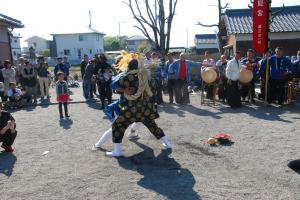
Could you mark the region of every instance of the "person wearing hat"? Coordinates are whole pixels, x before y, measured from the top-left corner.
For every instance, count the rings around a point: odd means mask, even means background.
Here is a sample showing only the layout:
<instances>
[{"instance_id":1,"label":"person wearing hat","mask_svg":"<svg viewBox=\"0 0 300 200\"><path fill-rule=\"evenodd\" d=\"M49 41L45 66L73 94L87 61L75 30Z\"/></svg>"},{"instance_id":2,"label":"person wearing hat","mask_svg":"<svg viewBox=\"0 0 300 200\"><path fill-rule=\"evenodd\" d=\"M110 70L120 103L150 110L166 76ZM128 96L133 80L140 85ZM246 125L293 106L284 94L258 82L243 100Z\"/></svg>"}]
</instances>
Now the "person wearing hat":
<instances>
[{"instance_id":1,"label":"person wearing hat","mask_svg":"<svg viewBox=\"0 0 300 200\"><path fill-rule=\"evenodd\" d=\"M163 141L163 145L167 148L172 148L162 129L157 126L155 119L159 117L156 107L154 106L154 102L152 98L153 94L149 85L147 72L144 68L139 69L142 65L139 66L138 60L134 59L129 62L128 66L128 70L123 77L119 81L119 88L117 88L117 92L124 94L124 102L120 106L121 111L119 116L115 119L112 125L112 131L114 147L113 151L105 153L108 156L118 157L121 156L121 143L125 132L129 125L135 122L140 122L144 124L157 139L161 139Z\"/></svg>"},{"instance_id":2,"label":"person wearing hat","mask_svg":"<svg viewBox=\"0 0 300 200\"><path fill-rule=\"evenodd\" d=\"M227 63L226 72L226 76L228 80L227 85L227 103L233 108L241 107L242 106L241 101L241 96L239 88L239 85L240 71L242 67L241 61L240 63L241 54L238 50L235 54L234 58Z\"/></svg>"},{"instance_id":3,"label":"person wearing hat","mask_svg":"<svg viewBox=\"0 0 300 200\"><path fill-rule=\"evenodd\" d=\"M241 96L242 94L243 101L245 101L246 97L250 95L248 94L251 93L251 98L253 99L247 99L250 101L255 102L254 97L255 99L255 84L257 71L259 70L259 66L258 62L254 59L254 50L252 49L248 49L247 52L247 58L244 59L240 62L244 65L245 65L247 70L251 70L253 74L253 78L251 82L248 84L243 85L241 90L242 92Z\"/></svg>"},{"instance_id":4,"label":"person wearing hat","mask_svg":"<svg viewBox=\"0 0 300 200\"><path fill-rule=\"evenodd\" d=\"M176 83L175 86L175 97L176 103L181 104L189 104L190 102L188 88L188 83L189 83L191 79L190 75L190 71L192 67L199 67L200 69L200 62L195 62L188 60L186 60L186 53L181 53L180 55L180 59L176 61L169 66L169 71L173 71L175 74Z\"/></svg>"},{"instance_id":5,"label":"person wearing hat","mask_svg":"<svg viewBox=\"0 0 300 200\"><path fill-rule=\"evenodd\" d=\"M16 127L16 123L15 120L11 114L3 110L3 105L4 104L0 103L0 143L2 143L1 147L4 149L4 152L11 153L15 150L14 149L12 146L14 142L17 135Z\"/></svg>"},{"instance_id":6,"label":"person wearing hat","mask_svg":"<svg viewBox=\"0 0 300 200\"><path fill-rule=\"evenodd\" d=\"M10 61L9 60L5 60L4 63L4 68L2 70L3 77L4 79L5 92L6 94L9 88L9 84L12 82L15 82L16 84L16 72L14 68L12 68L12 65Z\"/></svg>"}]
</instances>

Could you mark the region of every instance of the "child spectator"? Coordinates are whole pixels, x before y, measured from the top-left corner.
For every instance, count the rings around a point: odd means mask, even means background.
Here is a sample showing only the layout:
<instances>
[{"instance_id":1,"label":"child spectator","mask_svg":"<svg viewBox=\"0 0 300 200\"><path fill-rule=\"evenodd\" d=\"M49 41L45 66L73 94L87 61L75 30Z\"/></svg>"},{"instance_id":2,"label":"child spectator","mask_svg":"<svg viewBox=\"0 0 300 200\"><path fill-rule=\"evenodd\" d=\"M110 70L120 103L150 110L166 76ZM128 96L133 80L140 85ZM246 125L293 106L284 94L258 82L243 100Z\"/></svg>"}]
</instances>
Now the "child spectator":
<instances>
[{"instance_id":1,"label":"child spectator","mask_svg":"<svg viewBox=\"0 0 300 200\"><path fill-rule=\"evenodd\" d=\"M68 91L68 85L66 81L64 79L64 73L60 72L58 72L57 75L58 81L56 83L56 90L57 100L59 103L59 112L61 120L63 118L62 105L64 106L65 116L67 118L69 118L70 117L68 113L68 102L69 98Z\"/></svg>"},{"instance_id":2,"label":"child spectator","mask_svg":"<svg viewBox=\"0 0 300 200\"><path fill-rule=\"evenodd\" d=\"M9 85L9 89L7 93L7 95L9 99L9 107L11 107L13 109L17 108L22 106L22 98L23 94L21 90L22 89L16 88L16 84L12 82Z\"/></svg>"},{"instance_id":3,"label":"child spectator","mask_svg":"<svg viewBox=\"0 0 300 200\"><path fill-rule=\"evenodd\" d=\"M10 113L3 111L3 106L1 102L0 104L0 142L2 142L2 144L1 146L4 150L4 152L8 152L10 153L14 151L14 148L12 148L12 144L13 144L15 139L17 135L16 126L15 120Z\"/></svg>"}]
</instances>

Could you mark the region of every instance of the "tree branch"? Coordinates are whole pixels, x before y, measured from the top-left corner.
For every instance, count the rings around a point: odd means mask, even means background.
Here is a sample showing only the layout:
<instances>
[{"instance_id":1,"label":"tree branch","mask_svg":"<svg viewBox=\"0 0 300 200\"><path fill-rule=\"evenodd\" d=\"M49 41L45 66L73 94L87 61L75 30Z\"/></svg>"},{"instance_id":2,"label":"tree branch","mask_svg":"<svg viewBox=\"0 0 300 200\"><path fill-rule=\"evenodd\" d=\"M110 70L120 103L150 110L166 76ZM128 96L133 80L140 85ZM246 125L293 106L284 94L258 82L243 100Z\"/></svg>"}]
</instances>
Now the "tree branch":
<instances>
[{"instance_id":1,"label":"tree branch","mask_svg":"<svg viewBox=\"0 0 300 200\"><path fill-rule=\"evenodd\" d=\"M222 7L221 5L221 8L222 10L227 8L232 4L230 3L226 3L225 6Z\"/></svg>"},{"instance_id":2,"label":"tree branch","mask_svg":"<svg viewBox=\"0 0 300 200\"><path fill-rule=\"evenodd\" d=\"M205 27L219 27L219 24L206 25L199 22L198 21L196 25L199 25Z\"/></svg>"}]
</instances>

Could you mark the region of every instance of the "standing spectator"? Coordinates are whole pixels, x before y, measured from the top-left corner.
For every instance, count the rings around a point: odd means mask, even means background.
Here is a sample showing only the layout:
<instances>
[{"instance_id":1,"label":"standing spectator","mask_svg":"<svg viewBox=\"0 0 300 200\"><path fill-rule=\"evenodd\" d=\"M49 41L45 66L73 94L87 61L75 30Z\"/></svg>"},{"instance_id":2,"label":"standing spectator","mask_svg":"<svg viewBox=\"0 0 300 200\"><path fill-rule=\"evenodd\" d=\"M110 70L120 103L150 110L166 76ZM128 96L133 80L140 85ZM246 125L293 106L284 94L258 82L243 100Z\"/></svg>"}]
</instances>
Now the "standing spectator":
<instances>
[{"instance_id":1,"label":"standing spectator","mask_svg":"<svg viewBox=\"0 0 300 200\"><path fill-rule=\"evenodd\" d=\"M63 115L62 106L64 106L65 117L67 118L71 117L70 116L68 112L68 102L69 98L68 91L68 85L67 83L64 79L65 76L64 75L62 72L58 72L57 76L58 80L56 83L56 90L57 100L59 104L59 113L61 120L64 116Z\"/></svg>"},{"instance_id":2,"label":"standing spectator","mask_svg":"<svg viewBox=\"0 0 300 200\"><path fill-rule=\"evenodd\" d=\"M259 66L258 76L260 79L260 90L259 99L264 99L265 97L265 88L266 72L266 68L265 68L267 60L271 57L272 53L271 50L267 50L264 54L264 57L263 58L259 63L260 68Z\"/></svg>"},{"instance_id":3,"label":"standing spectator","mask_svg":"<svg viewBox=\"0 0 300 200\"><path fill-rule=\"evenodd\" d=\"M97 66L96 66L94 70L94 74L97 80L98 87L100 99L102 103L102 109L105 109L105 101L107 98L108 102L108 105L111 104L112 100L112 91L111 87L112 73L112 67L107 62L106 56L104 54L100 54L99 57L99 62Z\"/></svg>"},{"instance_id":4,"label":"standing spectator","mask_svg":"<svg viewBox=\"0 0 300 200\"><path fill-rule=\"evenodd\" d=\"M226 55L222 55L221 58L222 59L218 61L216 65L218 73L219 81L218 86L219 90L218 91L218 95L219 99L225 102L227 89L226 90L227 86L226 70L227 62L227 57Z\"/></svg>"},{"instance_id":5,"label":"standing spectator","mask_svg":"<svg viewBox=\"0 0 300 200\"><path fill-rule=\"evenodd\" d=\"M22 86L22 71L25 67L25 59L22 57L19 58L19 63L16 67L15 69L16 71L16 85L17 85L21 84Z\"/></svg>"},{"instance_id":6,"label":"standing spectator","mask_svg":"<svg viewBox=\"0 0 300 200\"><path fill-rule=\"evenodd\" d=\"M50 98L49 91L49 82L48 73L49 75L48 68L48 63L44 62L44 59L42 59L38 64L38 70L37 68L39 78L39 82L41 97L41 101L45 99L44 98L46 95L48 99Z\"/></svg>"},{"instance_id":7,"label":"standing spectator","mask_svg":"<svg viewBox=\"0 0 300 200\"><path fill-rule=\"evenodd\" d=\"M59 57L57 59L57 64L55 65L54 72L56 82L58 79L58 72L62 72L63 73L65 77L64 78L65 81L67 81L67 76L64 74L67 74L67 71L62 61L62 59L63 58Z\"/></svg>"},{"instance_id":8,"label":"standing spectator","mask_svg":"<svg viewBox=\"0 0 300 200\"><path fill-rule=\"evenodd\" d=\"M163 81L165 76L164 72L166 67L165 64L165 58L163 57L161 57L159 62L158 63L157 67L155 71L155 78L157 85L156 103L159 105L163 104Z\"/></svg>"},{"instance_id":9,"label":"standing spectator","mask_svg":"<svg viewBox=\"0 0 300 200\"><path fill-rule=\"evenodd\" d=\"M198 62L191 62L193 61L186 60L186 54L181 52L180 56L180 60L175 61L170 67L169 71L174 71L175 73L176 82L175 91L175 97L176 103L181 104L189 104L190 102L188 88L188 84L190 81L190 68L195 67L200 67L200 63Z\"/></svg>"},{"instance_id":10,"label":"standing spectator","mask_svg":"<svg viewBox=\"0 0 300 200\"><path fill-rule=\"evenodd\" d=\"M227 103L233 108L241 107L242 106L241 101L241 96L239 88L240 69L242 68L242 65L240 61L241 55L241 53L237 51L235 54L235 57L227 63L226 72L226 76L228 80L227 97Z\"/></svg>"},{"instance_id":11,"label":"standing spectator","mask_svg":"<svg viewBox=\"0 0 300 200\"><path fill-rule=\"evenodd\" d=\"M23 81L23 85L26 92L30 97L31 98L26 101L31 101L33 96L34 102L36 105L37 101L37 73L35 69L33 68L32 64L28 61L25 62L26 66L23 70L22 73Z\"/></svg>"},{"instance_id":12,"label":"standing spectator","mask_svg":"<svg viewBox=\"0 0 300 200\"><path fill-rule=\"evenodd\" d=\"M1 102L0 104L0 142L2 142L2 143L1 147L3 148L5 152L11 153L15 150L14 149L12 146L17 135L16 126L15 120L10 113L3 111L3 106Z\"/></svg>"},{"instance_id":13,"label":"standing spectator","mask_svg":"<svg viewBox=\"0 0 300 200\"><path fill-rule=\"evenodd\" d=\"M83 92L85 99L93 99L93 95L92 82L94 81L93 79L93 75L95 67L96 60L94 59L89 62L89 63L85 68L85 70L83 78Z\"/></svg>"},{"instance_id":14,"label":"standing spectator","mask_svg":"<svg viewBox=\"0 0 300 200\"><path fill-rule=\"evenodd\" d=\"M299 51L298 49L297 54L294 58L293 56L292 62L293 66L291 70L293 74L293 77L298 78L300 78L300 49Z\"/></svg>"},{"instance_id":15,"label":"standing spectator","mask_svg":"<svg viewBox=\"0 0 300 200\"><path fill-rule=\"evenodd\" d=\"M85 73L86 66L89 64L89 58L87 54L84 54L83 59L80 65L81 69L81 73L82 79L82 81Z\"/></svg>"},{"instance_id":16,"label":"standing spectator","mask_svg":"<svg viewBox=\"0 0 300 200\"><path fill-rule=\"evenodd\" d=\"M242 87L242 96L244 102L246 98L246 95L247 97L250 91L251 93L251 97L252 97L251 101L254 102L255 94L255 86L256 76L259 66L257 62L254 58L254 50L250 49L248 49L247 52L247 58L244 59L240 62L244 65L246 65L246 69L249 70L251 70L253 74L253 78L250 84L244 85ZM249 100L250 102L250 99Z\"/></svg>"},{"instance_id":17,"label":"standing spectator","mask_svg":"<svg viewBox=\"0 0 300 200\"><path fill-rule=\"evenodd\" d=\"M66 72L65 76L67 79L66 81L68 82L68 78L70 74L69 72L70 72L71 65L69 61L67 56L64 56L63 58L63 62L65 70L65 74Z\"/></svg>"},{"instance_id":18,"label":"standing spectator","mask_svg":"<svg viewBox=\"0 0 300 200\"><path fill-rule=\"evenodd\" d=\"M275 55L269 58L270 70L270 77L268 95L268 103L271 104L274 100L278 100L278 105L282 105L285 99L285 85L289 74L289 70L292 64L290 60L287 57L283 56L283 50L280 46L275 49ZM264 68L261 68L262 71L264 71Z\"/></svg>"},{"instance_id":19,"label":"standing spectator","mask_svg":"<svg viewBox=\"0 0 300 200\"><path fill-rule=\"evenodd\" d=\"M205 58L202 63L201 71L204 71L208 69L212 69L216 70L216 65L215 60L211 58L209 51L205 51ZM214 96L213 92L214 90L214 83L212 84L206 84L206 87L205 87L207 94L207 98L212 100Z\"/></svg>"},{"instance_id":20,"label":"standing spectator","mask_svg":"<svg viewBox=\"0 0 300 200\"><path fill-rule=\"evenodd\" d=\"M2 70L3 77L4 79L5 90L6 94L9 88L9 83L14 82L16 82L15 76L16 74L15 70L13 69L10 61L9 60L5 60L7 61L4 61L4 68Z\"/></svg>"},{"instance_id":21,"label":"standing spectator","mask_svg":"<svg viewBox=\"0 0 300 200\"><path fill-rule=\"evenodd\" d=\"M0 70L4 68L4 67L1 59L0 62Z\"/></svg>"},{"instance_id":22,"label":"standing spectator","mask_svg":"<svg viewBox=\"0 0 300 200\"><path fill-rule=\"evenodd\" d=\"M167 54L168 60L166 63L166 72L165 72L167 80L167 84L169 96L169 103L172 104L173 104L174 100L174 96L175 90L176 79L175 72L173 68L170 68L171 64L173 64L174 60L172 52Z\"/></svg>"},{"instance_id":23,"label":"standing spectator","mask_svg":"<svg viewBox=\"0 0 300 200\"><path fill-rule=\"evenodd\" d=\"M144 64L147 65L148 65L152 63L151 57L151 53L152 52L148 51L145 53L145 57Z\"/></svg>"}]
</instances>

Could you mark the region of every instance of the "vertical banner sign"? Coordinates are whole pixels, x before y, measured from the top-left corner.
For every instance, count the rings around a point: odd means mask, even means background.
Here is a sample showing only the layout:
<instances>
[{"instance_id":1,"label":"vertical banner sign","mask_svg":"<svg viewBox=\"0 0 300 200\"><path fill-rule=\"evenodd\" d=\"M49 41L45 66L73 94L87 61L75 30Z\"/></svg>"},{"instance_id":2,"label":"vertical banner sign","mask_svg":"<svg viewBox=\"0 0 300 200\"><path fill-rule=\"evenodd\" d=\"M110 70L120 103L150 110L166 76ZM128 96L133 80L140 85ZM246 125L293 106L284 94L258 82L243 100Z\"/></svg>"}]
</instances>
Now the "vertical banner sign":
<instances>
[{"instance_id":1,"label":"vertical banner sign","mask_svg":"<svg viewBox=\"0 0 300 200\"><path fill-rule=\"evenodd\" d=\"M259 53L263 54L265 51L267 47L267 42L268 32L267 27L269 15L269 5L268 0L254 0L253 7L253 48Z\"/></svg>"}]
</instances>

